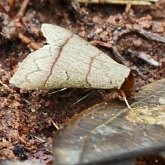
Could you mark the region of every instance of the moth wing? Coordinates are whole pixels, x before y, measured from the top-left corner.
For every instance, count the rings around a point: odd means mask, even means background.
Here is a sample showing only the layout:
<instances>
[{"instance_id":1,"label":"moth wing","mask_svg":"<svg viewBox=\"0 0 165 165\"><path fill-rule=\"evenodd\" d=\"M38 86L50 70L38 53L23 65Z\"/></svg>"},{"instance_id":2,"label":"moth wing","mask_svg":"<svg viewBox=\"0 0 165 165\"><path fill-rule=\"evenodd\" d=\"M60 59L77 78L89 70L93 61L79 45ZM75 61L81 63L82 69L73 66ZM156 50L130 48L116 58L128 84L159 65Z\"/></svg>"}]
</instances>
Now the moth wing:
<instances>
[{"instance_id":1,"label":"moth wing","mask_svg":"<svg viewBox=\"0 0 165 165\"><path fill-rule=\"evenodd\" d=\"M73 33L59 26L50 24L42 24L41 29L42 32L47 41L48 44L52 44L55 45L60 46L64 43L62 42L67 39L73 35Z\"/></svg>"},{"instance_id":2,"label":"moth wing","mask_svg":"<svg viewBox=\"0 0 165 165\"><path fill-rule=\"evenodd\" d=\"M27 89L31 89L44 88L45 79L46 77L49 73L53 58L52 53L54 50L55 49L49 46L51 45L46 45L44 46L38 50L29 54L23 61L19 66L17 71L10 80L10 84L11 84L17 87Z\"/></svg>"}]
</instances>

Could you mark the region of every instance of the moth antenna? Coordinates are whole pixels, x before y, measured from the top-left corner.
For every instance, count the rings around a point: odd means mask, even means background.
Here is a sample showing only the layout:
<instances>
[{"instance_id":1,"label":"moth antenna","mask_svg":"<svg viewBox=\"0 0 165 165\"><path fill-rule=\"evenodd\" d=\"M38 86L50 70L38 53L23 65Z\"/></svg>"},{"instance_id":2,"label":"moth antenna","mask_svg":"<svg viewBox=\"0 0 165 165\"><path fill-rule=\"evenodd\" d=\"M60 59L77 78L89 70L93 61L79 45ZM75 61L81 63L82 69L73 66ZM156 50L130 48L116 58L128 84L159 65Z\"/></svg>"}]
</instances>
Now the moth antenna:
<instances>
[{"instance_id":1,"label":"moth antenna","mask_svg":"<svg viewBox=\"0 0 165 165\"><path fill-rule=\"evenodd\" d=\"M120 93L126 104L129 110L133 110L132 109L129 104L125 94L123 90L120 90Z\"/></svg>"},{"instance_id":2,"label":"moth antenna","mask_svg":"<svg viewBox=\"0 0 165 165\"><path fill-rule=\"evenodd\" d=\"M72 107L86 98L94 92L95 91L92 91L90 92L78 100L69 107Z\"/></svg>"},{"instance_id":3,"label":"moth antenna","mask_svg":"<svg viewBox=\"0 0 165 165\"><path fill-rule=\"evenodd\" d=\"M48 93L51 94L49 95L61 92L66 90L67 89L69 88L63 88L58 90L57 90L53 92Z\"/></svg>"}]
</instances>

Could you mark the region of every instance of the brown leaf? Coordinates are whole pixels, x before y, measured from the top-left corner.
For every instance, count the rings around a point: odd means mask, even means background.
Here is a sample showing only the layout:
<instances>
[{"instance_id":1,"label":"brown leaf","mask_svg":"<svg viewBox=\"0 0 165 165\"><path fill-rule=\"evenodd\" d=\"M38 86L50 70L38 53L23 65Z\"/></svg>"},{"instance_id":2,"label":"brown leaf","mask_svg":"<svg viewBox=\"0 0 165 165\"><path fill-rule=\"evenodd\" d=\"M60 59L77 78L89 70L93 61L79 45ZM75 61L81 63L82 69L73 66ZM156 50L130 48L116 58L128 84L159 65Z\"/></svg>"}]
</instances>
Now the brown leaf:
<instances>
[{"instance_id":1,"label":"brown leaf","mask_svg":"<svg viewBox=\"0 0 165 165\"><path fill-rule=\"evenodd\" d=\"M53 150L55 161L59 164L72 164L91 163L96 164L96 162L113 162L133 159L138 156L141 156L150 152L155 151L159 151L165 148L165 83L165 79L161 80L146 86L141 90L132 103L131 107L136 110L130 111L126 108L124 103L119 101L112 101L108 104L102 103L88 109L83 112L76 117L72 118L61 131L57 132L54 137L54 144ZM147 120L140 120L139 115L143 117L145 116ZM156 118L153 118L155 114ZM129 116L133 115L133 117Z\"/></svg>"}]
</instances>

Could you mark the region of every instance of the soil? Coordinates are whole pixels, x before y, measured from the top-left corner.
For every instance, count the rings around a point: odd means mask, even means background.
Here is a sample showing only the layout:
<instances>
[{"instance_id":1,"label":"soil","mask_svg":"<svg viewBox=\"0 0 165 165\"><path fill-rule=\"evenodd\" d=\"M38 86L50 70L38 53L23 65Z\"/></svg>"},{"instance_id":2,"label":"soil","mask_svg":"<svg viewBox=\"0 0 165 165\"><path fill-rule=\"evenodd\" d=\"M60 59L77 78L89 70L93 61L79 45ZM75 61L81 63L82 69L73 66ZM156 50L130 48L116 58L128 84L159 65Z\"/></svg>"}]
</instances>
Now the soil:
<instances>
[{"instance_id":1,"label":"soil","mask_svg":"<svg viewBox=\"0 0 165 165\"><path fill-rule=\"evenodd\" d=\"M52 159L51 151L53 134L57 129L54 124L60 127L73 116L85 109L95 104L106 100L110 91L106 90L76 89L67 89L62 91L52 90L35 90L31 91L19 89L14 87L9 84L9 80L16 70L19 63L31 52L31 48L25 44L17 37L11 38L1 35L0 40L0 113L1 126L0 129L0 160L7 159L13 160L18 159L36 159L51 165ZM160 1L150 6L134 6L128 11L125 10L125 5L110 5L106 4L86 5L81 5L79 11L74 9L69 1L35 0L37 1L30 1L23 16L21 18L21 28L18 30L35 43L43 45L45 41L39 30L42 23L50 23L59 25L79 35L87 41L95 43L96 46L115 60L116 60L116 54L113 54L111 47L114 41L113 35L125 29L131 29L135 25L148 31L161 35L165 35L165 1ZM136 88L137 92L142 86L165 77L165 43L151 40L134 31L130 32L120 36L115 45L121 56L127 62L119 61L130 68L135 71ZM5 12L10 17L11 21L16 19L16 15L23 2L19 0L15 0L14 4L10 6L5 0L0 2L4 9L3 11L0 6L0 12ZM138 52L144 52L161 64L160 66L153 66L135 55L129 53L128 49Z\"/></svg>"}]
</instances>

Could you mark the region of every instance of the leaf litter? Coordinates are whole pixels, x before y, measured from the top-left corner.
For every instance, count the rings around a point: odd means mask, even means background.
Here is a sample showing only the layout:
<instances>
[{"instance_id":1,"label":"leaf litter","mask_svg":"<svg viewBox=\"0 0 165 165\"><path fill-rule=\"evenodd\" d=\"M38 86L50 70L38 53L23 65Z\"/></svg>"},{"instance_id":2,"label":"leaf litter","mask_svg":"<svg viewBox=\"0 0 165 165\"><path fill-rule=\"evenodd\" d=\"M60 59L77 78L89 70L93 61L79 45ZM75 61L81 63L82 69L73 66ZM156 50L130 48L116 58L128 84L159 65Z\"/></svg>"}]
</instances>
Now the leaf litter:
<instances>
[{"instance_id":1,"label":"leaf litter","mask_svg":"<svg viewBox=\"0 0 165 165\"><path fill-rule=\"evenodd\" d=\"M110 164L117 162L115 161L122 162L125 160L129 161L138 157L143 156L151 152L165 150L164 140L165 118L165 106L164 102L160 102L159 100L165 97L165 78L156 82L152 83L147 86L144 86L142 90L137 95L131 105L132 110L128 111L124 105L121 102L114 100L106 104L104 102L100 104L93 106L79 114L77 117L73 117L65 126L63 130L56 132L54 136L54 146L53 151L56 158L57 164L81 164L85 163L90 164L97 164L98 162L102 163L106 162Z\"/></svg>"}]
</instances>

